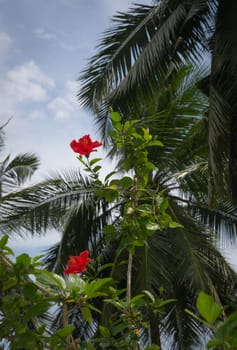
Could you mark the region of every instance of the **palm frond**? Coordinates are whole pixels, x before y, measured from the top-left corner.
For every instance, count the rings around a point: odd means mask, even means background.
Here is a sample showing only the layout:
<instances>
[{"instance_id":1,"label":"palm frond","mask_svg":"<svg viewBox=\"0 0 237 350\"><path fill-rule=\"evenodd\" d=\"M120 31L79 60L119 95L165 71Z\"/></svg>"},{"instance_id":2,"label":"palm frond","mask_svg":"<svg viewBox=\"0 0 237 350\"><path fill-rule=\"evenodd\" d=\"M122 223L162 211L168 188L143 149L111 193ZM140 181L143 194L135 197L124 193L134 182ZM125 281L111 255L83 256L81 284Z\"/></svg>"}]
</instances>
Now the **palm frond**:
<instances>
[{"instance_id":1,"label":"palm frond","mask_svg":"<svg viewBox=\"0 0 237 350\"><path fill-rule=\"evenodd\" d=\"M1 167L1 177L2 193L5 194L18 189L20 185L24 184L28 180L29 180L38 168L40 163L39 158L35 154L27 153L19 154L12 159L10 159L10 155L8 156L0 163ZM1 199L4 200L4 198Z\"/></svg>"},{"instance_id":2,"label":"palm frond","mask_svg":"<svg viewBox=\"0 0 237 350\"><path fill-rule=\"evenodd\" d=\"M57 174L43 182L40 183L10 194L6 196L0 206L0 222L1 232L22 234L25 232L31 232L31 234L44 232L48 229L53 228L58 229L62 224L64 213L73 205L81 202L87 198L93 198L93 194L95 190L88 178L84 177L77 171L69 171L62 174Z\"/></svg>"},{"instance_id":3,"label":"palm frond","mask_svg":"<svg viewBox=\"0 0 237 350\"><path fill-rule=\"evenodd\" d=\"M63 267L65 266L69 256L74 255L78 255L82 250L89 249L91 257L96 260L99 256L103 255L103 251L106 247L102 229L104 224L112 222L112 216L114 216L114 208L110 206L102 200L100 200L95 196L84 198L83 201L76 203L67 210L64 216L64 221L62 225L62 236L60 241L46 252L44 261L48 269L58 272L62 272Z\"/></svg>"},{"instance_id":4,"label":"palm frond","mask_svg":"<svg viewBox=\"0 0 237 350\"><path fill-rule=\"evenodd\" d=\"M183 66L189 57L192 61L201 54L200 46L197 42L202 43L210 23L209 15L214 9L205 1L197 1L193 3L170 1L160 1L157 5L151 6L138 5L126 13L120 13L114 17L115 27L105 33L99 48L99 53L92 58L81 76L82 88L78 95L83 104L92 109L105 123L105 106L112 105L116 109L130 113L138 106L142 110L142 101L156 100L157 92L177 68ZM187 58L187 50L189 50L189 55Z\"/></svg>"}]
</instances>

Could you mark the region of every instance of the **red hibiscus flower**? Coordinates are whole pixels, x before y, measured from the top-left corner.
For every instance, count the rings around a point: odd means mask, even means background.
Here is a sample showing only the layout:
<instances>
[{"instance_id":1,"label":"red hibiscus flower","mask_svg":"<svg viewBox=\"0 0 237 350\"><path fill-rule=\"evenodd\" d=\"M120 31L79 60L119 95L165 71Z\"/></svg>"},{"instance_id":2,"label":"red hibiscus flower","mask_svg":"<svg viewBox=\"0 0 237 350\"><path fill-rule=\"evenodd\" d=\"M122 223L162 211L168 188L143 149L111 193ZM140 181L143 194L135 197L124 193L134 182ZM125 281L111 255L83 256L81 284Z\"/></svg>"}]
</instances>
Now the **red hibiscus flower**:
<instances>
[{"instance_id":1,"label":"red hibiscus flower","mask_svg":"<svg viewBox=\"0 0 237 350\"><path fill-rule=\"evenodd\" d=\"M84 155L89 156L90 153L98 150L94 149L102 146L102 143L98 141L92 141L90 135L88 134L89 135L85 135L78 140L79 141L73 140L71 141L70 145L74 152L81 154L79 155Z\"/></svg>"},{"instance_id":2,"label":"red hibiscus flower","mask_svg":"<svg viewBox=\"0 0 237 350\"><path fill-rule=\"evenodd\" d=\"M88 250L84 250L86 251L81 252L79 256L70 256L66 267L64 270L64 273L68 275L70 274L74 274L78 273L83 272L85 271L88 263L91 262L91 258L87 257L89 256L89 254Z\"/></svg>"}]
</instances>

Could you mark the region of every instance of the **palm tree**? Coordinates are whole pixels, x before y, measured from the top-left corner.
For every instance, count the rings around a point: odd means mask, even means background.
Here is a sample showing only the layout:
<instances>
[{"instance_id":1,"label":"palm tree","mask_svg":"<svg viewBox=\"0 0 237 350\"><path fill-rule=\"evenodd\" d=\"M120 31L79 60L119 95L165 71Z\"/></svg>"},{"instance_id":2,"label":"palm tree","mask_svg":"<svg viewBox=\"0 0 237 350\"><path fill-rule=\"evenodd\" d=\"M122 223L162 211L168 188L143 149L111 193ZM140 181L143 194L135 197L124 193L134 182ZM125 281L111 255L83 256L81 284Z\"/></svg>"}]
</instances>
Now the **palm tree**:
<instances>
[{"instance_id":1,"label":"palm tree","mask_svg":"<svg viewBox=\"0 0 237 350\"><path fill-rule=\"evenodd\" d=\"M4 128L7 123L0 127L0 154L3 158L0 162L0 202L1 222L3 219L5 214L3 208L6 202L11 202L15 196L19 196L21 192L21 188L32 176L39 166L39 160L37 156L30 153L18 154L13 158L9 155L5 156L5 158L3 154L5 145L4 142L5 137ZM1 234L5 234L4 229L0 228Z\"/></svg>"},{"instance_id":2,"label":"palm tree","mask_svg":"<svg viewBox=\"0 0 237 350\"><path fill-rule=\"evenodd\" d=\"M215 247L215 237L209 229L215 227L216 231L224 226L236 228L236 211L234 207L218 212L208 210L207 201L207 181L199 181L202 174L189 171L189 175L183 178L180 169L196 156L202 157L204 164L207 157L206 139L207 135L203 134L203 124L201 116L205 113L207 105L205 97L192 85L194 75L188 67L172 76L172 84L159 91L159 109L152 103L146 107L150 112L149 118L144 113L143 124L151 127L164 140L165 146L157 153L150 153L150 157L157 165L157 172L149 185L165 190L169 198L171 216L183 225L182 229L160 231L151 238L146 248L137 249L135 257L133 287L133 295L146 288L155 295L159 296L159 290L163 288L165 298L176 298L178 303L164 307L166 312L157 319L149 319L151 332L144 332L144 343L160 343L165 349L168 337L171 349L190 349L193 344L199 344L201 340L200 335L204 331L202 326L192 319L184 311L185 307L194 310L197 293L201 290L211 293L223 303L231 305L234 301L236 286L236 275ZM117 242L106 243L102 230L105 224L118 222L123 210L123 200L110 204L96 196L96 188L91 179L84 176L78 171L68 171L57 175L39 184L26 188L4 203L0 209L2 213L0 223L1 230L14 232L19 232L19 228L40 234L53 227L62 232L62 239L50 249L46 258L46 265L51 270L60 272L65 264L69 255L77 255L81 250L89 248L95 262L110 263L116 259L113 270L108 272L119 281L119 286L123 286L125 282L123 267L119 262L127 258L124 252L121 256L116 254ZM73 312L71 319L86 335L85 327L77 313ZM174 190L173 185L179 185L185 196ZM88 337L93 336L95 330L87 329ZM207 222L205 227L202 222L204 217ZM203 139L200 147L200 135ZM187 152L191 145L191 152ZM204 165L201 170L205 171Z\"/></svg>"},{"instance_id":3,"label":"palm tree","mask_svg":"<svg viewBox=\"0 0 237 350\"><path fill-rule=\"evenodd\" d=\"M236 55L236 22L237 6L236 1L214 0L155 0L152 6L136 5L128 13L119 13L113 18L114 26L105 32L104 36L100 43L98 53L91 58L81 77L82 87L78 95L84 106L90 108L95 114L103 136L107 134L110 124L108 113L108 106L113 106L114 110L118 110L128 116L141 111L141 101L148 101L152 103L159 104L158 92L161 87L168 84L173 74L188 63L202 66L205 61L209 63L209 74L200 82L199 87L208 94L209 105L208 116L206 126L208 130L209 199L209 203L214 205L216 197L230 192L233 201L237 202L237 174L236 119L235 115L237 90L236 81L237 60ZM147 109L147 103L143 107Z\"/></svg>"}]
</instances>

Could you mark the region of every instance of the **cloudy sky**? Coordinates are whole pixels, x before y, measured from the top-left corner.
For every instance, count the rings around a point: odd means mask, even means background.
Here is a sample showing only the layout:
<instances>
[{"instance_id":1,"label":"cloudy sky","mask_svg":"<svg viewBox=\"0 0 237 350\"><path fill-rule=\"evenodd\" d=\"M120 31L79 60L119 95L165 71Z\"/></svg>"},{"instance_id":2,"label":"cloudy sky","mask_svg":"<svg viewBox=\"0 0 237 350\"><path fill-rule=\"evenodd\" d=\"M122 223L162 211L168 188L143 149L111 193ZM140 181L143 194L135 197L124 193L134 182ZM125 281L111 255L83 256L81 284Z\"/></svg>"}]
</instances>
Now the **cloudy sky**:
<instances>
[{"instance_id":1,"label":"cloudy sky","mask_svg":"<svg viewBox=\"0 0 237 350\"><path fill-rule=\"evenodd\" d=\"M21 152L32 152L39 155L41 162L41 166L35 178L35 182L42 179L52 171L69 168L75 168L79 165L75 155L71 150L69 146L70 141L87 133L91 134L94 139L99 137L93 124L93 118L88 112L82 109L76 98L76 94L79 88L78 78L89 58L93 53L101 35L111 24L111 17L118 11L125 11L135 3L151 4L153 0L39 0L0 0L0 125L12 118L5 129L6 135L6 151L14 155ZM58 238L56 234L50 233L45 237L38 239L19 240L11 243L17 253L25 251L32 255L41 251L54 243ZM226 254L232 261L236 251L226 250ZM102 156L101 150L97 155Z\"/></svg>"},{"instance_id":2,"label":"cloudy sky","mask_svg":"<svg viewBox=\"0 0 237 350\"><path fill-rule=\"evenodd\" d=\"M83 110L76 98L79 87L78 78L81 72L86 66L88 60L94 52L102 33L111 26L111 17L118 11L126 11L133 5L133 1L125 0L0 0L0 125L11 119L5 129L6 137L6 152L14 155L21 152L32 152L37 154L41 161L41 166L34 179L36 181L41 180L51 172L79 166L76 156L71 150L69 146L70 141L85 134L90 133L94 139L98 139L92 117L87 111ZM33 240L18 241L16 246L17 252L23 249L32 252L37 248L48 246L55 242L55 235L51 234L40 240ZM149 0L136 1L135 3L151 4ZM97 156L102 155L101 150Z\"/></svg>"},{"instance_id":3,"label":"cloudy sky","mask_svg":"<svg viewBox=\"0 0 237 350\"><path fill-rule=\"evenodd\" d=\"M0 111L0 126L10 118L10 123L5 127L7 151L13 154L20 152L33 152L39 155L41 162L41 167L36 179L43 178L50 170L60 169L77 165L77 161L68 146L71 140L90 132L93 138L97 137L92 117L89 113L82 109L76 98L76 94L79 88L78 78L82 70L86 67L87 61L94 51L102 32L110 26L112 16L118 11L125 11L132 6L132 1L125 0L7 0L0 0ZM144 0L139 3L151 3L147 0Z\"/></svg>"}]
</instances>

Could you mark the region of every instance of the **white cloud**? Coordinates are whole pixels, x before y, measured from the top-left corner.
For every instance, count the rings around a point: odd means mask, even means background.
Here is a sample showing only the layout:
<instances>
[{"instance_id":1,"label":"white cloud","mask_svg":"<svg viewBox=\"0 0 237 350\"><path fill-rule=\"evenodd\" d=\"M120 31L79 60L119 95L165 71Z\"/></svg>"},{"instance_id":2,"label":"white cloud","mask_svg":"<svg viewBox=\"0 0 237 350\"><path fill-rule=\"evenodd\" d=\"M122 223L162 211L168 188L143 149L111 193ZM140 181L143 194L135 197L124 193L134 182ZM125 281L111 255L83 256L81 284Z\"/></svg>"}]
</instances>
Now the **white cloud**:
<instances>
[{"instance_id":1,"label":"white cloud","mask_svg":"<svg viewBox=\"0 0 237 350\"><path fill-rule=\"evenodd\" d=\"M42 109L38 109L40 110L33 110L31 113L30 111L29 118L35 120L39 120L46 119L47 117L44 110Z\"/></svg>"},{"instance_id":2,"label":"white cloud","mask_svg":"<svg viewBox=\"0 0 237 350\"><path fill-rule=\"evenodd\" d=\"M6 33L4 32L0 32L0 64L2 64L5 60L10 49L12 45L12 40L10 36Z\"/></svg>"},{"instance_id":3,"label":"white cloud","mask_svg":"<svg viewBox=\"0 0 237 350\"><path fill-rule=\"evenodd\" d=\"M35 62L31 60L21 65L16 66L7 73L7 80L8 84L7 88L11 88L15 87L14 92L17 98L21 101L25 99L37 100L41 101L45 99L47 95L46 88L54 86L54 81L45 74Z\"/></svg>"},{"instance_id":4,"label":"white cloud","mask_svg":"<svg viewBox=\"0 0 237 350\"><path fill-rule=\"evenodd\" d=\"M76 99L76 95L78 87L75 81L68 81L66 84L66 91L64 95L63 96L59 96L52 100L47 106L50 112L52 112L55 119L61 120L68 119L78 110L79 106L79 104Z\"/></svg>"},{"instance_id":5,"label":"white cloud","mask_svg":"<svg viewBox=\"0 0 237 350\"><path fill-rule=\"evenodd\" d=\"M38 27L40 28L35 29L33 33L39 39L53 42L63 49L67 51L72 51L76 50L77 47L78 46L69 44L67 41L62 40L62 33L59 32L59 36L54 33L50 32L49 32L42 27Z\"/></svg>"},{"instance_id":6,"label":"white cloud","mask_svg":"<svg viewBox=\"0 0 237 350\"><path fill-rule=\"evenodd\" d=\"M20 65L18 65L7 71L4 78L0 79L0 83L2 87L0 98L0 115L9 115L15 114L19 115L21 110L20 105L23 103L34 103L43 102L48 100L49 90L51 88L55 85L53 80L45 74L35 62L31 60Z\"/></svg>"},{"instance_id":7,"label":"white cloud","mask_svg":"<svg viewBox=\"0 0 237 350\"><path fill-rule=\"evenodd\" d=\"M35 29L34 33L37 38L45 40L57 40L57 38L56 34L48 32L43 28L41 27L36 29Z\"/></svg>"}]
</instances>

